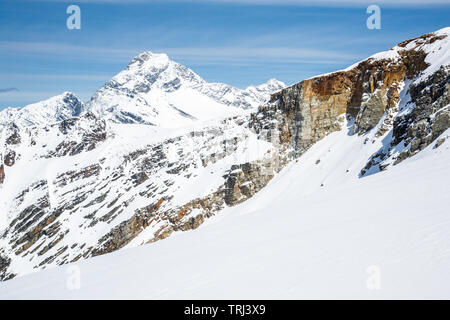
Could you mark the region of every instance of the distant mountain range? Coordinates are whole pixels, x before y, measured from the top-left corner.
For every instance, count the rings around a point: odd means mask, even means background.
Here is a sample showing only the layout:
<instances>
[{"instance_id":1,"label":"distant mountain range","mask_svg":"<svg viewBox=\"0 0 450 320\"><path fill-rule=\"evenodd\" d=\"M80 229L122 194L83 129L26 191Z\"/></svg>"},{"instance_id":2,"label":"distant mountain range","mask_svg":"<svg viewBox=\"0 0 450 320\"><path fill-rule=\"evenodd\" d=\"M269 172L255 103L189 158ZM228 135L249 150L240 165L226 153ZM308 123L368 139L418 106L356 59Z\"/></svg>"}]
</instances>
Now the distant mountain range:
<instances>
[{"instance_id":1,"label":"distant mountain range","mask_svg":"<svg viewBox=\"0 0 450 320\"><path fill-rule=\"evenodd\" d=\"M242 113L243 109L254 109L268 101L271 94L284 88L285 84L275 79L271 79L265 83L257 86L251 86L243 90L221 83L208 83L190 69L169 59L166 54L156 54L149 52L144 52L133 59L125 69L114 77L96 92L90 100L84 105L73 93L67 92L44 101L28 105L22 108L10 108L0 111L0 124L5 124L12 121L21 126L30 126L54 123L73 117L79 116L83 112L91 112L109 121L119 123L134 123L154 125L161 127L177 127L191 124L196 121L228 116L234 113Z\"/></svg>"}]
</instances>

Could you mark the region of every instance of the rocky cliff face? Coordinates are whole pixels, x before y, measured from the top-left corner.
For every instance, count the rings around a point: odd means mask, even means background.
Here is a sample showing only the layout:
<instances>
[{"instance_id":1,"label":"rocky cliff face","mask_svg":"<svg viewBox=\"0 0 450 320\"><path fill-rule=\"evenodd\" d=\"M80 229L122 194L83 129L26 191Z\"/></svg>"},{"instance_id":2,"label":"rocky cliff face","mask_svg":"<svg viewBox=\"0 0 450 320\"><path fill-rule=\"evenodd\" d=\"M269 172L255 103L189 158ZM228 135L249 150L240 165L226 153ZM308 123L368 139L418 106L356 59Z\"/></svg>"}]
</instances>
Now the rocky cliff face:
<instances>
[{"instance_id":1,"label":"rocky cliff face","mask_svg":"<svg viewBox=\"0 0 450 320\"><path fill-rule=\"evenodd\" d=\"M272 96L271 105L259 108L259 113L254 115L251 125L264 138L273 141L275 135L281 144L291 151L294 156L299 156L313 144L331 132L341 130L343 118L353 122L351 134L363 135L372 130L376 130L375 138L387 137L386 145L370 159L366 167L361 170L362 176L375 165L378 171L393 163L397 163L429 145L449 127L448 115L449 101L448 91L449 87L449 64L437 64L433 61L444 55L449 45L449 27L438 32L424 35L418 38L403 42L386 53L377 54L345 70L306 80L287 88ZM259 121L267 118L272 119L268 122Z\"/></svg>"},{"instance_id":2,"label":"rocky cliff face","mask_svg":"<svg viewBox=\"0 0 450 320\"><path fill-rule=\"evenodd\" d=\"M11 124L2 136L2 165L0 169L1 212L8 217L0 229L0 278L6 279L38 269L76 261L127 247L150 243L166 238L174 232L195 229L207 219L229 206L238 205L265 187L276 174L292 161L302 161L301 155L320 139L335 131L346 130L349 136L361 137L362 144L380 145L379 150L363 159L368 162L358 170L360 177L385 169L418 152L432 142L438 148L444 131L450 127L449 106L449 60L445 59L449 46L450 28L399 44L389 51L375 55L344 70L305 80L272 95L270 102L249 115L241 115L204 123L199 126L170 130L134 124L113 124L91 113L52 125L27 129Z\"/></svg>"}]
</instances>

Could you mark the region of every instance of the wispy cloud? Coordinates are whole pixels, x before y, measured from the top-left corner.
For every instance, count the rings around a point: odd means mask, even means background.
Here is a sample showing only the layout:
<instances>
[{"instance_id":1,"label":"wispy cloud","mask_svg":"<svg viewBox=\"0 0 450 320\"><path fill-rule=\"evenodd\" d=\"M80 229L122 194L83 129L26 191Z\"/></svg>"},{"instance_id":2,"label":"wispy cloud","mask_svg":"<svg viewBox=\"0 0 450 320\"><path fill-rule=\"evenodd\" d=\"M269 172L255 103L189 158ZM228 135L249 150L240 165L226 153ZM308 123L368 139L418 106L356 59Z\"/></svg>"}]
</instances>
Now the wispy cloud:
<instances>
[{"instance_id":1,"label":"wispy cloud","mask_svg":"<svg viewBox=\"0 0 450 320\"><path fill-rule=\"evenodd\" d=\"M14 92L18 92L20 90L17 88L12 87L10 88L0 88L0 93Z\"/></svg>"},{"instance_id":2,"label":"wispy cloud","mask_svg":"<svg viewBox=\"0 0 450 320\"><path fill-rule=\"evenodd\" d=\"M84 81L106 81L110 79L114 75L113 73L109 74L35 74L13 73L0 73L0 78L4 78L11 79L15 81ZM20 91L15 88L10 88L15 90L9 90L12 91Z\"/></svg>"},{"instance_id":3,"label":"wispy cloud","mask_svg":"<svg viewBox=\"0 0 450 320\"><path fill-rule=\"evenodd\" d=\"M139 50L134 49L104 48L66 44L62 43L40 42L31 42L9 41L0 41L0 50L3 54L7 53L30 54L34 56L41 54L56 56L77 57L83 59L87 58L92 61L102 60L113 61L122 60L139 53Z\"/></svg>"},{"instance_id":4,"label":"wispy cloud","mask_svg":"<svg viewBox=\"0 0 450 320\"><path fill-rule=\"evenodd\" d=\"M56 43L0 41L0 52L6 53L31 54L35 56L37 54L54 55L76 59L82 59L94 61L105 60L121 62L125 63L138 54L145 51L152 51L156 53L166 53L170 56L199 63L227 62L231 63L236 62L270 62L293 63L327 63L339 61L342 62L355 60L360 56L338 51L309 48L273 47L243 47L237 46L215 47L189 47L129 48L127 49L94 47L71 45Z\"/></svg>"}]
</instances>

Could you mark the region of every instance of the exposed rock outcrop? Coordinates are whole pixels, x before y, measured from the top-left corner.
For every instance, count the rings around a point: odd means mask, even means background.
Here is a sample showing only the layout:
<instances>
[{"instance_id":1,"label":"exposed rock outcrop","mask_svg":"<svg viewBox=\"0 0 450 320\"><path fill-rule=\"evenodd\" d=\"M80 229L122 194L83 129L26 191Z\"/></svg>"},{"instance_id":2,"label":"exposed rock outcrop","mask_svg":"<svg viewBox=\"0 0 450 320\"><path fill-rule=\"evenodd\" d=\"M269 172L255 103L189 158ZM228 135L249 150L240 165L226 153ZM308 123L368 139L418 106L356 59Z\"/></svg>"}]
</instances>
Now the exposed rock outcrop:
<instances>
[{"instance_id":1,"label":"exposed rock outcrop","mask_svg":"<svg viewBox=\"0 0 450 320\"><path fill-rule=\"evenodd\" d=\"M62 142L61 142L49 156L64 156L69 155L71 156L76 155L84 151L89 151L94 150L98 143L104 141L106 138L106 122L98 118L93 113L86 113L81 118L73 118L62 121L59 125L59 129L63 134L69 137ZM77 124L89 124L85 127L77 128ZM78 133L77 135L71 135L72 131Z\"/></svg>"},{"instance_id":2,"label":"exposed rock outcrop","mask_svg":"<svg viewBox=\"0 0 450 320\"><path fill-rule=\"evenodd\" d=\"M8 273L7 271L11 261L11 259L7 257L0 255L0 279L3 280L7 280L12 279L15 275L16 274Z\"/></svg>"},{"instance_id":3,"label":"exposed rock outcrop","mask_svg":"<svg viewBox=\"0 0 450 320\"><path fill-rule=\"evenodd\" d=\"M2 164L0 164L0 183L1 185L4 181L5 177L4 165Z\"/></svg>"},{"instance_id":4,"label":"exposed rock outcrop","mask_svg":"<svg viewBox=\"0 0 450 320\"><path fill-rule=\"evenodd\" d=\"M450 66L442 67L425 81L418 84L413 84L410 88L411 102L416 105L410 112L402 116L397 117L394 124L392 146L402 143L406 146L410 145L409 149L401 153L396 161L397 163L423 149L438 138L442 133L450 127Z\"/></svg>"}]
</instances>

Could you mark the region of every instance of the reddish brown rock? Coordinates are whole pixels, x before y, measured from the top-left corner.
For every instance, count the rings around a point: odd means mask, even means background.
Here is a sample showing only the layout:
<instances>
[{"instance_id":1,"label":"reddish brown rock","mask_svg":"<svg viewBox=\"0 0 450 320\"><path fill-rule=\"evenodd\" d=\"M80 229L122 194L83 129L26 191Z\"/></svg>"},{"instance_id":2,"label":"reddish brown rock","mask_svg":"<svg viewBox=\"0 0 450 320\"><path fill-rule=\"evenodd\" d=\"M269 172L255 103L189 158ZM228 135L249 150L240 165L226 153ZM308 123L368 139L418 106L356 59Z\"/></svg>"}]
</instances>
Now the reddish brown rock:
<instances>
[{"instance_id":1,"label":"reddish brown rock","mask_svg":"<svg viewBox=\"0 0 450 320\"><path fill-rule=\"evenodd\" d=\"M3 183L5 179L5 174L4 165L2 164L0 164L0 184L4 184Z\"/></svg>"},{"instance_id":2,"label":"reddish brown rock","mask_svg":"<svg viewBox=\"0 0 450 320\"><path fill-rule=\"evenodd\" d=\"M15 151L11 151L7 153L5 157L4 162L5 165L10 167L14 165L16 160L16 153Z\"/></svg>"}]
</instances>

